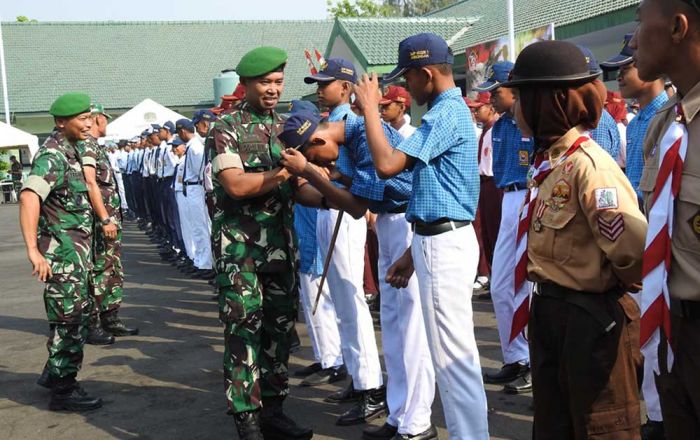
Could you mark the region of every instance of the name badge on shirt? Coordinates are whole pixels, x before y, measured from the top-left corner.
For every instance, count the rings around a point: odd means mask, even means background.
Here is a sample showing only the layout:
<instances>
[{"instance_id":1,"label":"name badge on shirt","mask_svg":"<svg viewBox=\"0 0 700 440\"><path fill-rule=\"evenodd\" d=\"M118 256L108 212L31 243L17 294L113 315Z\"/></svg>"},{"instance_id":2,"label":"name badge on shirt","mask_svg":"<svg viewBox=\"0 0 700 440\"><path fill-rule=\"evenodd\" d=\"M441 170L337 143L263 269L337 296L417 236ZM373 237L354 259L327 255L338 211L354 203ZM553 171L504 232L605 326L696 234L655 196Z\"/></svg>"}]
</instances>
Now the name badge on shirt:
<instances>
[{"instance_id":1,"label":"name badge on shirt","mask_svg":"<svg viewBox=\"0 0 700 440\"><path fill-rule=\"evenodd\" d=\"M529 152L526 150L519 150L519 165L522 166L529 166Z\"/></svg>"}]
</instances>

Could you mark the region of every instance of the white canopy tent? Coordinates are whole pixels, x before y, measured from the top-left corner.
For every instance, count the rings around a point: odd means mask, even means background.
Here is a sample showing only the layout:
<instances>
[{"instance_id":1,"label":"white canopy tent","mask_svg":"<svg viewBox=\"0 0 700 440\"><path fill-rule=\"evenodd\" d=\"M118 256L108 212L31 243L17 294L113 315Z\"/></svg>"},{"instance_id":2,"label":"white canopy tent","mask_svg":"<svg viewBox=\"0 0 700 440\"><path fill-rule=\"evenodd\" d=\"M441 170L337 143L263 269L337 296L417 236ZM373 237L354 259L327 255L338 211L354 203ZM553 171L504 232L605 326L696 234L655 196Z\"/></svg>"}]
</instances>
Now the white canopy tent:
<instances>
[{"instance_id":1,"label":"white canopy tent","mask_svg":"<svg viewBox=\"0 0 700 440\"><path fill-rule=\"evenodd\" d=\"M0 150L17 149L21 152L23 163L30 163L39 147L38 137L11 126L3 122L0 122Z\"/></svg>"},{"instance_id":2,"label":"white canopy tent","mask_svg":"<svg viewBox=\"0 0 700 440\"><path fill-rule=\"evenodd\" d=\"M113 140L118 139L129 139L140 134L145 129L151 126L151 124L162 124L169 120L173 122L185 117L150 99L145 99L134 107L108 124L105 139Z\"/></svg>"}]
</instances>

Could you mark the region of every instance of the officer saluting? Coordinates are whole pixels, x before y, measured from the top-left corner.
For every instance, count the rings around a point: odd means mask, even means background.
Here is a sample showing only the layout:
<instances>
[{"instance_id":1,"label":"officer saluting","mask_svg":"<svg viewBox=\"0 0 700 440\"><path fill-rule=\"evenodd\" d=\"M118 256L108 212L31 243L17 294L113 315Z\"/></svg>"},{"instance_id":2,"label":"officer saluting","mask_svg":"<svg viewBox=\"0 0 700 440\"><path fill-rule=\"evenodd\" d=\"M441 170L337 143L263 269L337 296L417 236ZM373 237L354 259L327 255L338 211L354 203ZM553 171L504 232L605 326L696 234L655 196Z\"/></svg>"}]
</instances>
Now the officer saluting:
<instances>
[{"instance_id":1,"label":"officer saluting","mask_svg":"<svg viewBox=\"0 0 700 440\"><path fill-rule=\"evenodd\" d=\"M300 427L283 413L282 404L288 392L288 370L289 348L296 313L294 293L295 277L292 197L294 190L290 181L290 174L278 165L283 147L276 137L282 130L283 120L275 110L284 86L284 69L288 56L282 49L261 46L243 56L236 69L246 90L246 100L231 113L221 116L208 136L207 147L211 154L214 183L215 212L212 228L212 243L216 262L217 282L220 287L220 317L225 324L224 373L227 399L234 414L240 440L253 440L272 439L288 440L312 438L312 430Z\"/></svg>"},{"instance_id":2,"label":"officer saluting","mask_svg":"<svg viewBox=\"0 0 700 440\"><path fill-rule=\"evenodd\" d=\"M90 96L79 93L69 93L58 98L52 105L49 112L54 117L56 129L39 150L34 158L31 171L20 195L20 224L34 274L45 283L44 301L51 332L47 344L49 357L39 384L52 389L51 410L83 411L102 407L101 399L88 396L75 380L81 366L89 316L88 280L91 267L91 248L93 217L77 144L88 139L92 122Z\"/></svg>"},{"instance_id":3,"label":"officer saluting","mask_svg":"<svg viewBox=\"0 0 700 440\"><path fill-rule=\"evenodd\" d=\"M529 178L529 189L521 215L516 258L516 310L511 338L521 333L527 322L529 291L522 288L526 277L538 283L529 317L529 334L534 401L534 437L538 439L639 439L639 404L636 369L641 358L636 344L639 310L634 300L625 293L627 288L641 279L641 257L647 223L637 206L635 192L614 160L587 135L588 131L596 127L601 115L603 103L598 72L591 74L581 51L572 43L557 41L534 43L521 52L505 87L514 88L519 96L514 113L523 135L534 137L537 150Z\"/></svg>"}]
</instances>

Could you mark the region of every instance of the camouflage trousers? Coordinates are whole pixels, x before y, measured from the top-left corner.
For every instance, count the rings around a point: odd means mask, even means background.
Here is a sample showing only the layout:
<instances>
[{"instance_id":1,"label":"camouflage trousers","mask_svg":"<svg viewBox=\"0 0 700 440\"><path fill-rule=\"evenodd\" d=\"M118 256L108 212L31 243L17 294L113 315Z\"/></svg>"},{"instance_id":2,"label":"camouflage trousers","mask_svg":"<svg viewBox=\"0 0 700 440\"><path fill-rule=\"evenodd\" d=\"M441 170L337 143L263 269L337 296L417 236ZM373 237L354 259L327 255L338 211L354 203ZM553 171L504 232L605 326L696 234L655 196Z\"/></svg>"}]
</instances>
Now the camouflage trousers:
<instances>
[{"instance_id":1,"label":"camouflage trousers","mask_svg":"<svg viewBox=\"0 0 700 440\"><path fill-rule=\"evenodd\" d=\"M91 311L93 315L109 311L118 310L122 302L123 294L123 272L121 260L122 232L119 228L116 240L107 240L100 225L96 225L94 229L93 254L93 269L91 273L89 291L93 301L93 306Z\"/></svg>"},{"instance_id":2,"label":"camouflage trousers","mask_svg":"<svg viewBox=\"0 0 700 440\"><path fill-rule=\"evenodd\" d=\"M220 287L219 301L221 318L225 325L224 336L225 340L224 369L225 391L229 407L234 413L256 410L262 406L262 400L269 397L284 396L288 395L288 365L290 344L296 318L295 277L294 270L288 271L269 273L239 272L233 275L233 285Z\"/></svg>"},{"instance_id":3,"label":"camouflage trousers","mask_svg":"<svg viewBox=\"0 0 700 440\"><path fill-rule=\"evenodd\" d=\"M50 334L47 342L48 356L47 366L51 375L56 378L74 378L81 367L83 358L83 348L87 333L87 327L91 302L88 294L87 283L87 271L82 275L78 272L71 274L55 274L47 281L44 291L44 300L48 321L50 325Z\"/></svg>"}]
</instances>

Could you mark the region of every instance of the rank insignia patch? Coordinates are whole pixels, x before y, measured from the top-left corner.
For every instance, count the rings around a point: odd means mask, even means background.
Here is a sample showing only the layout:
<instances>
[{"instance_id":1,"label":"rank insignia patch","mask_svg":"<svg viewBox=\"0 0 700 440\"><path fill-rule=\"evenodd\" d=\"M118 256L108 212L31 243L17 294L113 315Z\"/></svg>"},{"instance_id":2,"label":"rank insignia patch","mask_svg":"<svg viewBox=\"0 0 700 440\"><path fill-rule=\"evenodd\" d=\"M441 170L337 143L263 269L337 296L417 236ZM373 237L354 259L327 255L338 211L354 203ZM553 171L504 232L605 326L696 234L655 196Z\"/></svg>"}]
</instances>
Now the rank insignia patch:
<instances>
[{"instance_id":1,"label":"rank insignia patch","mask_svg":"<svg viewBox=\"0 0 700 440\"><path fill-rule=\"evenodd\" d=\"M604 237L613 242L617 240L620 236L624 230L624 219L622 214L618 214L610 221L606 221L600 214L598 217L598 223L600 234Z\"/></svg>"},{"instance_id":2,"label":"rank insignia patch","mask_svg":"<svg viewBox=\"0 0 700 440\"><path fill-rule=\"evenodd\" d=\"M599 188L595 190L595 194L596 206L597 210L603 210L616 209L619 207L618 204L617 188Z\"/></svg>"}]
</instances>

